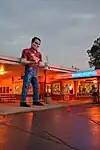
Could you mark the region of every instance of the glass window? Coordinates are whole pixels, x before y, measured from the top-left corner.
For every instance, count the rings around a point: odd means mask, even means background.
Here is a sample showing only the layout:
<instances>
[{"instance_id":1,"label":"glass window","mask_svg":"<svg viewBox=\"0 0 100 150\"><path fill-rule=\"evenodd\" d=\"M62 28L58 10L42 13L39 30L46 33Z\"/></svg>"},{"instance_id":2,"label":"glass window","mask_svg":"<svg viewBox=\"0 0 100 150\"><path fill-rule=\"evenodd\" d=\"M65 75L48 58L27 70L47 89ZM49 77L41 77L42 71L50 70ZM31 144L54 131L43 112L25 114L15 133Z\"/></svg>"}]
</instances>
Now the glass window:
<instances>
[{"instance_id":1,"label":"glass window","mask_svg":"<svg viewBox=\"0 0 100 150\"><path fill-rule=\"evenodd\" d=\"M60 84L58 81L57 83L53 83L52 86L52 94L56 95L60 95L60 87L61 89Z\"/></svg>"},{"instance_id":2,"label":"glass window","mask_svg":"<svg viewBox=\"0 0 100 150\"><path fill-rule=\"evenodd\" d=\"M5 93L6 91L5 92L5 87L3 87L3 92L1 93Z\"/></svg>"},{"instance_id":3,"label":"glass window","mask_svg":"<svg viewBox=\"0 0 100 150\"><path fill-rule=\"evenodd\" d=\"M74 86L73 81L64 81L62 84L62 94L73 94L73 88Z\"/></svg>"},{"instance_id":4,"label":"glass window","mask_svg":"<svg viewBox=\"0 0 100 150\"><path fill-rule=\"evenodd\" d=\"M97 91L97 80L91 79L83 79L85 80L81 79L78 81L77 94L77 96L90 96L91 95L93 91L93 88L94 86Z\"/></svg>"},{"instance_id":5,"label":"glass window","mask_svg":"<svg viewBox=\"0 0 100 150\"><path fill-rule=\"evenodd\" d=\"M9 93L9 87L7 87L6 90L7 93Z\"/></svg>"},{"instance_id":6,"label":"glass window","mask_svg":"<svg viewBox=\"0 0 100 150\"><path fill-rule=\"evenodd\" d=\"M2 93L2 87L0 87L0 93Z\"/></svg>"}]
</instances>

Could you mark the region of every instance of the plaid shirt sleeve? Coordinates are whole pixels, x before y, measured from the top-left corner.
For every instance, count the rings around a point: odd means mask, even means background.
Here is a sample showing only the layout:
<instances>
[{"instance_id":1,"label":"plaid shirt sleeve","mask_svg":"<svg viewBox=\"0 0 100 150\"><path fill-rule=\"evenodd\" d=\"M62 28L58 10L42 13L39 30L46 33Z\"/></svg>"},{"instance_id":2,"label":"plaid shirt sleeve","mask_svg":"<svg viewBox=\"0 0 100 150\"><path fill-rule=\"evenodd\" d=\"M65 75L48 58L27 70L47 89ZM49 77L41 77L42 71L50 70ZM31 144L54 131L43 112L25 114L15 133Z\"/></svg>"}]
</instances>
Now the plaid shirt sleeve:
<instances>
[{"instance_id":1,"label":"plaid shirt sleeve","mask_svg":"<svg viewBox=\"0 0 100 150\"><path fill-rule=\"evenodd\" d=\"M39 62L42 62L42 55L39 51L39 58L40 58Z\"/></svg>"},{"instance_id":2,"label":"plaid shirt sleeve","mask_svg":"<svg viewBox=\"0 0 100 150\"><path fill-rule=\"evenodd\" d=\"M21 58L23 58L27 60L27 54L26 49L23 49Z\"/></svg>"}]
</instances>

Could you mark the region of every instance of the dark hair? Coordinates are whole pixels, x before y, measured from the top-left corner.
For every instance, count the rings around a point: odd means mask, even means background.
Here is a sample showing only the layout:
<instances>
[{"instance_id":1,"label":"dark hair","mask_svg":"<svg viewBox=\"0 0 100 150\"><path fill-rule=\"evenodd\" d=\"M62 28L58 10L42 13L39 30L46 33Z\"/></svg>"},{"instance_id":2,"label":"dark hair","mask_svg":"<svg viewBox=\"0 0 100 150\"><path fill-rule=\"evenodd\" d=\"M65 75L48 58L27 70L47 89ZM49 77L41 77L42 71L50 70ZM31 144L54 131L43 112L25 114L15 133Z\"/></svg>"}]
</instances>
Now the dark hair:
<instances>
[{"instance_id":1,"label":"dark hair","mask_svg":"<svg viewBox=\"0 0 100 150\"><path fill-rule=\"evenodd\" d=\"M32 44L35 40L39 40L41 42L40 38L36 37L33 37L31 41Z\"/></svg>"}]
</instances>

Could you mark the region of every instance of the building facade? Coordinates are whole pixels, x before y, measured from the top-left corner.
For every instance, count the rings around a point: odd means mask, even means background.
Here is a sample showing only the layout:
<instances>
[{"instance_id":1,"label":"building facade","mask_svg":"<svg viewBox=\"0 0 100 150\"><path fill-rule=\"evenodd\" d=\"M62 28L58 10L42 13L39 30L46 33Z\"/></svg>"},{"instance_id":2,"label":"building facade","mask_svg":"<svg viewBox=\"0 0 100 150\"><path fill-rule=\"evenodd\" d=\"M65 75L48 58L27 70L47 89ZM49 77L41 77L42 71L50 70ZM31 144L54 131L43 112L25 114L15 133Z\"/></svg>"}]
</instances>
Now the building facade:
<instances>
[{"instance_id":1,"label":"building facade","mask_svg":"<svg viewBox=\"0 0 100 150\"><path fill-rule=\"evenodd\" d=\"M44 100L44 97L51 97L52 100L76 100L80 99L83 100L91 99L93 87L95 87L97 91L100 91L99 84L100 70L94 70L88 71L76 72L76 70L72 68L68 68L59 66L53 65L48 64L48 68L47 66L46 68L44 63L43 65L39 66L38 71L39 88L40 98L42 100ZM24 66L19 63L19 58L11 57L0 56L0 102L11 102L13 101L17 103L18 101L19 103L22 88L22 84L24 71ZM28 92L27 100L31 100L32 94L32 87L31 84Z\"/></svg>"}]
</instances>

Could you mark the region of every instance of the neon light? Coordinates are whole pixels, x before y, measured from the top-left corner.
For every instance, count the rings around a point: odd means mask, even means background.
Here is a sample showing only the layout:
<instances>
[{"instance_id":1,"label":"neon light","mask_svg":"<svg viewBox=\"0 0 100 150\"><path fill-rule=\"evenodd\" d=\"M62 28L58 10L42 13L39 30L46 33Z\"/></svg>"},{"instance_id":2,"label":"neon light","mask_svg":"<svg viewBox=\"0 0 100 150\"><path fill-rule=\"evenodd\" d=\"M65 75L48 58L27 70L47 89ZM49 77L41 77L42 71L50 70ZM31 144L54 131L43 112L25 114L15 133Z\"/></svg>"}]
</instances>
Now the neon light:
<instances>
[{"instance_id":1,"label":"neon light","mask_svg":"<svg viewBox=\"0 0 100 150\"><path fill-rule=\"evenodd\" d=\"M0 71L0 75L4 75L5 73L4 66L1 66Z\"/></svg>"},{"instance_id":2,"label":"neon light","mask_svg":"<svg viewBox=\"0 0 100 150\"><path fill-rule=\"evenodd\" d=\"M96 75L99 76L100 76L100 69L96 70Z\"/></svg>"},{"instance_id":3,"label":"neon light","mask_svg":"<svg viewBox=\"0 0 100 150\"><path fill-rule=\"evenodd\" d=\"M87 71L85 72L81 72L73 73L72 76L74 78L87 77L91 77L96 76L96 71Z\"/></svg>"}]
</instances>

